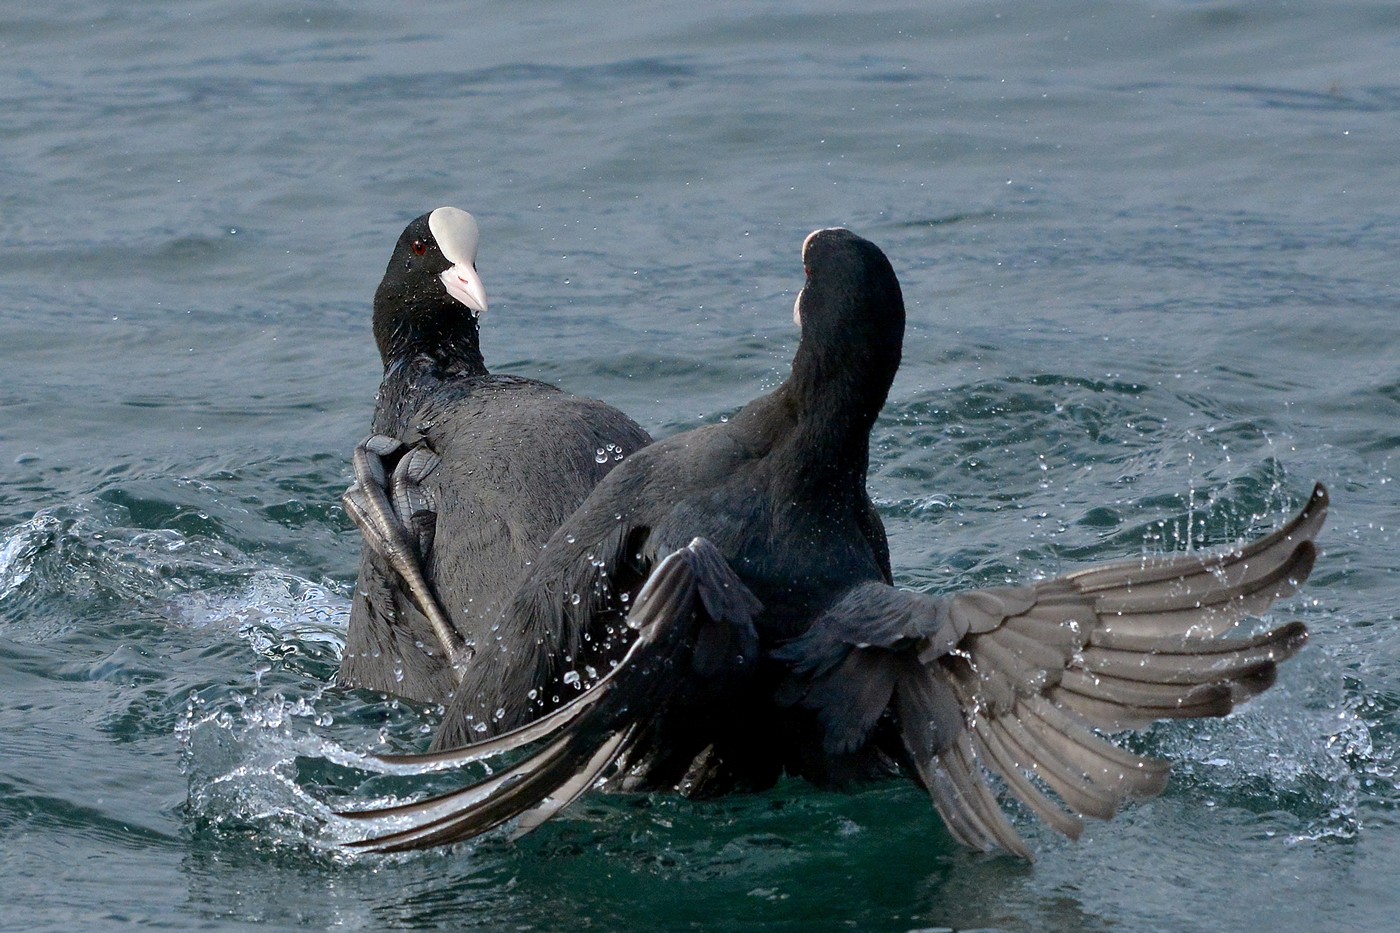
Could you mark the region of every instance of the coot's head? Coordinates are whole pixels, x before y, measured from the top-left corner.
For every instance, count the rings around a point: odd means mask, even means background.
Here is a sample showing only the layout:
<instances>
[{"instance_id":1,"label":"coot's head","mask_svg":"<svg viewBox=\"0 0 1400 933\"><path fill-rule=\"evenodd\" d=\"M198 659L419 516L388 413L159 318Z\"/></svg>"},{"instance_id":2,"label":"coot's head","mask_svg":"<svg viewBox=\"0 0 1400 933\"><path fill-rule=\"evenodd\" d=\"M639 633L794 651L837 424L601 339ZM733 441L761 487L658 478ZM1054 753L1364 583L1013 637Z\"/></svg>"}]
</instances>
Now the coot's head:
<instances>
[{"instance_id":1,"label":"coot's head","mask_svg":"<svg viewBox=\"0 0 1400 933\"><path fill-rule=\"evenodd\" d=\"M899 282L886 256L877 246L841 227L816 230L805 239L801 253L807 279L794 304L794 319L803 330L792 375L799 391L827 396L836 393L853 406L878 413L900 364L905 320L905 311Z\"/></svg>"},{"instance_id":2,"label":"coot's head","mask_svg":"<svg viewBox=\"0 0 1400 933\"><path fill-rule=\"evenodd\" d=\"M485 290L475 266L479 239L479 227L471 214L453 207L442 207L414 219L400 236L375 297L374 330L385 366L395 359L420 354L448 357L467 350L478 357L476 316L488 310Z\"/></svg>"}]
</instances>

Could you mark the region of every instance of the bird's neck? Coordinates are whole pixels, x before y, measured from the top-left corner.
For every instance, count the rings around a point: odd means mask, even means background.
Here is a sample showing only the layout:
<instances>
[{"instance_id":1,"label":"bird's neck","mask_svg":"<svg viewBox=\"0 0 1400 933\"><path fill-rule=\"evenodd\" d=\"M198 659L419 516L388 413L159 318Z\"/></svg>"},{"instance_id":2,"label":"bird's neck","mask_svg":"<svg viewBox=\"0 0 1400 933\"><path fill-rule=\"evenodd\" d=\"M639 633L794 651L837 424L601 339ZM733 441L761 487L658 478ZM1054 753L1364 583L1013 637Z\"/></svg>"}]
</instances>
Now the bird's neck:
<instances>
[{"instance_id":1,"label":"bird's neck","mask_svg":"<svg viewBox=\"0 0 1400 933\"><path fill-rule=\"evenodd\" d=\"M873 389L865 381L851 378L849 367L835 368L827 375L795 366L793 376L778 391L792 417L788 443L792 452L794 492L820 499L842 498L864 489L869 462L870 434L889 388Z\"/></svg>"},{"instance_id":2,"label":"bird's neck","mask_svg":"<svg viewBox=\"0 0 1400 933\"><path fill-rule=\"evenodd\" d=\"M386 371L394 364L420 360L427 361L434 374L441 377L488 374L480 348L477 320L469 311L454 302L439 302L430 306L416 307L410 302L391 304L392 296L377 296L373 329Z\"/></svg>"},{"instance_id":3,"label":"bird's neck","mask_svg":"<svg viewBox=\"0 0 1400 933\"><path fill-rule=\"evenodd\" d=\"M798 457L813 483L844 492L863 488L869 461L870 435L898 371L902 353L903 319L886 314L892 320L884 329L850 333L818 332L804 335L793 360L791 376L782 388L788 395L797 420L794 438ZM822 326L814 320L803 328Z\"/></svg>"},{"instance_id":4,"label":"bird's neck","mask_svg":"<svg viewBox=\"0 0 1400 933\"><path fill-rule=\"evenodd\" d=\"M389 353L381 352L386 371L396 362L415 363L431 374L440 378L460 376L483 376L489 373L476 340L457 339L450 335L421 339L406 339L398 341Z\"/></svg>"}]
</instances>

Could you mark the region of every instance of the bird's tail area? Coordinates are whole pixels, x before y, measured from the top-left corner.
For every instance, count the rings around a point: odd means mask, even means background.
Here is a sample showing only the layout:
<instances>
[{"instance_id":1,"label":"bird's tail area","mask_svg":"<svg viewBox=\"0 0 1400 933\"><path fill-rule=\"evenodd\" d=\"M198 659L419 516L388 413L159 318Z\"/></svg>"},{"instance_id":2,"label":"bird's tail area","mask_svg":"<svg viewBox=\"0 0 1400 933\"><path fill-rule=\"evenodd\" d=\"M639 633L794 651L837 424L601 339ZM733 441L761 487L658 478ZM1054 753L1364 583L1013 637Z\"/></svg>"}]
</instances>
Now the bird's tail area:
<instances>
[{"instance_id":1,"label":"bird's tail area","mask_svg":"<svg viewBox=\"0 0 1400 933\"><path fill-rule=\"evenodd\" d=\"M572 803L626 756L652 722L693 683L755 664L758 643L752 620L760 606L710 542L699 538L660 561L636 599L627 621L639 634L620 663L595 685L566 706L530 724L478 744L425 755L385 756L387 763L434 772L535 749L498 774L476 784L434 798L386 808L340 813L350 819L374 821L376 835L346 845L371 851L388 852L437 846L472 838L519 816L515 836L526 834Z\"/></svg>"}]
</instances>

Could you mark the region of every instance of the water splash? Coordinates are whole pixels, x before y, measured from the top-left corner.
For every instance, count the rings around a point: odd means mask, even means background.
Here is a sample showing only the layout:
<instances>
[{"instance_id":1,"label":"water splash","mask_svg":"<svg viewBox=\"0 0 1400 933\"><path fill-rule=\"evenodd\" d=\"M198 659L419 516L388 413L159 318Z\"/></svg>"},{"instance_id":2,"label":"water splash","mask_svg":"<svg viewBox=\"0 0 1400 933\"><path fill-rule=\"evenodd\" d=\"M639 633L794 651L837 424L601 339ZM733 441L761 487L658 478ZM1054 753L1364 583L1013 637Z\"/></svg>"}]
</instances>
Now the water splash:
<instances>
[{"instance_id":1,"label":"water splash","mask_svg":"<svg viewBox=\"0 0 1400 933\"><path fill-rule=\"evenodd\" d=\"M1363 775L1376 772L1381 756L1354 699L1343 696L1337 679L1318 677L1313 669L1323 663L1306 666L1301 678L1296 674L1226 718L1157 726L1148 740L1153 753L1174 760L1173 785L1204 795L1208 806L1229 806L1257 812L1282 812L1291 817L1290 843L1355 839L1363 828L1358 808L1363 794Z\"/></svg>"},{"instance_id":2,"label":"water splash","mask_svg":"<svg viewBox=\"0 0 1400 933\"><path fill-rule=\"evenodd\" d=\"M345 632L350 607L347 599L328 587L281 571L262 569L254 572L240 585L186 594L173 601L179 620L192 627L219 626L233 629L260 657L277 662L290 662L297 657L306 659L301 666L310 666L307 672L326 678L334 671L327 666L338 665L345 643Z\"/></svg>"},{"instance_id":3,"label":"water splash","mask_svg":"<svg viewBox=\"0 0 1400 933\"><path fill-rule=\"evenodd\" d=\"M233 545L199 534L192 534L168 527L141 527L128 506L96 496L41 510L8 533L0 550L0 598L20 596L31 599L55 595L77 600L138 602L235 581L257 564Z\"/></svg>"},{"instance_id":4,"label":"water splash","mask_svg":"<svg viewBox=\"0 0 1400 933\"><path fill-rule=\"evenodd\" d=\"M4 600L18 590L30 576L34 569L36 556L44 549L52 545L62 526L62 522L49 510L41 510L31 519L17 526L5 539L0 548L0 600Z\"/></svg>"},{"instance_id":5,"label":"water splash","mask_svg":"<svg viewBox=\"0 0 1400 933\"><path fill-rule=\"evenodd\" d=\"M189 784L186 811L198 828L218 833L248 835L265 846L305 849L337 859L341 858L336 839L328 838L326 828L337 823L333 811L301 781L301 759L331 760L340 749L315 731L330 725L331 716L318 708L319 692L311 697L289 698L279 693L236 694L225 704L212 704L194 693L175 732L180 751L181 766Z\"/></svg>"}]
</instances>

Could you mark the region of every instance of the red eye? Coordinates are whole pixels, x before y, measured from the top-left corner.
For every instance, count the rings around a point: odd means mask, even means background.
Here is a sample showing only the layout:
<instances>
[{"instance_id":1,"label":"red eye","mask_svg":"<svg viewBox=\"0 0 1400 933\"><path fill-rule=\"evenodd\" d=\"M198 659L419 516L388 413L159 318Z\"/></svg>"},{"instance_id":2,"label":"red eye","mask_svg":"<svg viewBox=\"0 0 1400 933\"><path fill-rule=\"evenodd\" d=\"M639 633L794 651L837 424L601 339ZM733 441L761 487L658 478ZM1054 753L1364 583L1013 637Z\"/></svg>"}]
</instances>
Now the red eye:
<instances>
[{"instance_id":1,"label":"red eye","mask_svg":"<svg viewBox=\"0 0 1400 933\"><path fill-rule=\"evenodd\" d=\"M421 240L415 240L412 245L412 250L416 255L421 256L425 254L427 249L427 246L425 242Z\"/></svg>"},{"instance_id":2,"label":"red eye","mask_svg":"<svg viewBox=\"0 0 1400 933\"><path fill-rule=\"evenodd\" d=\"M811 274L811 270L809 265L804 264L804 274L810 278Z\"/></svg>"}]
</instances>

